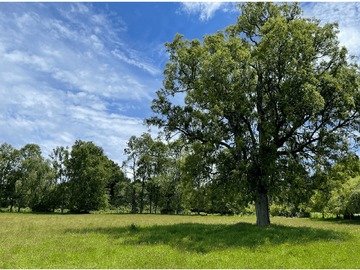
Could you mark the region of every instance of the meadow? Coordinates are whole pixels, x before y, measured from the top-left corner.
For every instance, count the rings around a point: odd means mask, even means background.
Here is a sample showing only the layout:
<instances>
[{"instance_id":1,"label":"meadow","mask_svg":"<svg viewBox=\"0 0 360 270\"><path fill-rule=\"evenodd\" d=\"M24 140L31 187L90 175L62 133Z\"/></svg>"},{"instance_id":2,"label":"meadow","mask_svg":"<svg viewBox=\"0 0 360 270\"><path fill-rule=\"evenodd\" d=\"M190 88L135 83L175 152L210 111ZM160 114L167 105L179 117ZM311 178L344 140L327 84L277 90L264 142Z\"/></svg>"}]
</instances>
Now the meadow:
<instances>
[{"instance_id":1,"label":"meadow","mask_svg":"<svg viewBox=\"0 0 360 270\"><path fill-rule=\"evenodd\" d=\"M331 219L287 218L273 217L271 226L267 228L259 228L255 226L255 217L155 215L101 214L76 215L16 213L0 213L0 268L360 268L360 222Z\"/></svg>"}]
</instances>

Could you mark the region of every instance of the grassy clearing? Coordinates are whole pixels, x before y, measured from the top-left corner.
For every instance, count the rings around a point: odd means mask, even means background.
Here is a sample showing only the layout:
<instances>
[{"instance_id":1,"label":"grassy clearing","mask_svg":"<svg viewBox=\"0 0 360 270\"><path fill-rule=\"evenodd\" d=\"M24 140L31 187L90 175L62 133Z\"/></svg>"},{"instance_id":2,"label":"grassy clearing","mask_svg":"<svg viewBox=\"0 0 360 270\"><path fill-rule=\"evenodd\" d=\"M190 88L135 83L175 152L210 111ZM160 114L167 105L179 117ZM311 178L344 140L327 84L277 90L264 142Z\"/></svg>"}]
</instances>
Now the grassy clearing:
<instances>
[{"instance_id":1,"label":"grassy clearing","mask_svg":"<svg viewBox=\"0 0 360 270\"><path fill-rule=\"evenodd\" d=\"M185 216L96 214L86 215L68 215L0 213L0 268L360 268L360 223L331 220L324 221L307 219L273 218L271 228L256 228L254 217Z\"/></svg>"}]
</instances>

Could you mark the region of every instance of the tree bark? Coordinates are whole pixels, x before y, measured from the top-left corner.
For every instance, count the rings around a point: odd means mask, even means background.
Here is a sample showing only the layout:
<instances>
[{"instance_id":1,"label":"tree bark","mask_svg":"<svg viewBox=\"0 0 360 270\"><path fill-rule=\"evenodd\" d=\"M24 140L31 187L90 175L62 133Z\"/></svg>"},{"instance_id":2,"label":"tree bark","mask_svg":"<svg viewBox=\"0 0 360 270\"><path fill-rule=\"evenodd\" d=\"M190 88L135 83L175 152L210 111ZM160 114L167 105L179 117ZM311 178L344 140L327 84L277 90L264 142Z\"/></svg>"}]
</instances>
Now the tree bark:
<instances>
[{"instance_id":1,"label":"tree bark","mask_svg":"<svg viewBox=\"0 0 360 270\"><path fill-rule=\"evenodd\" d=\"M267 192L266 190L258 190L256 193L255 209L256 211L256 225L262 227L266 227L270 225L269 208Z\"/></svg>"}]
</instances>

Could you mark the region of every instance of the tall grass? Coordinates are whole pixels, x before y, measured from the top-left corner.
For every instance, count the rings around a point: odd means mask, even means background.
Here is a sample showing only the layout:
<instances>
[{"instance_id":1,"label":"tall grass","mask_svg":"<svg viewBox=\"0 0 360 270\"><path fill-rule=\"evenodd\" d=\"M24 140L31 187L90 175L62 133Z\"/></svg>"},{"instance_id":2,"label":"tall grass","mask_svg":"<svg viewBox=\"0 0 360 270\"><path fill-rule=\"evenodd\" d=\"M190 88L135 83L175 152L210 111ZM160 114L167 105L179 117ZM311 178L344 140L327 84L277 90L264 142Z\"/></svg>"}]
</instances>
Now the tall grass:
<instances>
[{"instance_id":1,"label":"tall grass","mask_svg":"<svg viewBox=\"0 0 360 270\"><path fill-rule=\"evenodd\" d=\"M0 213L0 268L360 268L360 224L356 222L340 222L336 220L323 221L308 219L286 218L273 218L270 228L256 228L254 217L187 216L94 214L88 215L67 215Z\"/></svg>"}]
</instances>

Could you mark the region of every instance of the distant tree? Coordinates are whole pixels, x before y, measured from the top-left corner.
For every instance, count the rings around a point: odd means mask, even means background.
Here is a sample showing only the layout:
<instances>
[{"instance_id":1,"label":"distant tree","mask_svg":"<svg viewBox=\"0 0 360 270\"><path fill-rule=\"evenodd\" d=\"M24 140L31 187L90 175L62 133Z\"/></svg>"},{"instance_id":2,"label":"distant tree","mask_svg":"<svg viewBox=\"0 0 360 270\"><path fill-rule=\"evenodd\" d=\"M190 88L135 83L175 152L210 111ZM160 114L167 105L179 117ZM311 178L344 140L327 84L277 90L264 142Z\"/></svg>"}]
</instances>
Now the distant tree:
<instances>
[{"instance_id":1,"label":"distant tree","mask_svg":"<svg viewBox=\"0 0 360 270\"><path fill-rule=\"evenodd\" d=\"M55 174L56 188L53 195L57 196L53 199L57 199L56 206L60 207L62 214L64 211L64 209L67 204L68 194L67 183L69 179L67 167L69 159L69 153L68 149L62 146L59 146L54 149L50 155L51 163L53 169Z\"/></svg>"},{"instance_id":2,"label":"distant tree","mask_svg":"<svg viewBox=\"0 0 360 270\"><path fill-rule=\"evenodd\" d=\"M140 159L141 154L142 153L136 149L140 148L138 146L138 138L135 137L137 136L131 136L127 144L127 146L124 150L125 155L127 155L127 160L123 162L123 167L130 176L131 174L131 178L130 193L131 211L133 214L137 213L137 207L138 203L137 202L138 198L137 193L138 180L137 173L138 163Z\"/></svg>"},{"instance_id":3,"label":"distant tree","mask_svg":"<svg viewBox=\"0 0 360 270\"><path fill-rule=\"evenodd\" d=\"M41 159L42 159L41 155L41 151L39 146L35 144L28 144L20 149L20 164L18 178L15 184L15 190L14 195L16 203L18 210L16 211L20 212L21 208L29 206L30 195L31 197L31 192L34 187L32 183L36 181L35 170L39 164Z\"/></svg>"},{"instance_id":4,"label":"distant tree","mask_svg":"<svg viewBox=\"0 0 360 270\"><path fill-rule=\"evenodd\" d=\"M227 149L222 149L215 152L210 144L198 142L194 142L188 146L183 158L182 168L182 180L184 187L184 203L185 207L199 213L201 211L213 213L228 214L239 213L244 210L249 200L246 187L239 184L239 179L243 177L243 172L236 169L232 155Z\"/></svg>"},{"instance_id":5,"label":"distant tree","mask_svg":"<svg viewBox=\"0 0 360 270\"><path fill-rule=\"evenodd\" d=\"M249 202L249 197L247 193L247 187L238 183L240 178L245 178L244 171L236 169L236 164L235 164L231 154L226 148L223 151L219 152L214 160L215 172L211 181L208 185L209 205L210 209L208 210L211 212L219 213L223 215L228 214L243 213Z\"/></svg>"},{"instance_id":6,"label":"distant tree","mask_svg":"<svg viewBox=\"0 0 360 270\"><path fill-rule=\"evenodd\" d=\"M27 181L29 185L28 196L27 201L27 205L32 211L39 212L53 212L56 207L57 207L55 193L56 186L55 177L55 173L51 168L49 160L39 160L37 164L32 164L31 172L26 176L28 177Z\"/></svg>"},{"instance_id":7,"label":"distant tree","mask_svg":"<svg viewBox=\"0 0 360 270\"><path fill-rule=\"evenodd\" d=\"M351 190L350 195L349 193L348 198L344 215L345 218L348 218L353 219L355 214L360 213L360 177L355 180L356 182L357 183L350 185Z\"/></svg>"},{"instance_id":8,"label":"distant tree","mask_svg":"<svg viewBox=\"0 0 360 270\"><path fill-rule=\"evenodd\" d=\"M139 209L140 213L143 213L146 204L148 203L150 212L152 212L154 202L157 204L160 188L155 178L162 173L163 169L166 165L166 156L167 146L162 142L154 140L149 133L143 133L140 137L132 136L129 140L125 153L128 157L126 162L124 164L129 170L132 175L133 188L133 203L138 202ZM139 189L139 193L135 191Z\"/></svg>"},{"instance_id":9,"label":"distant tree","mask_svg":"<svg viewBox=\"0 0 360 270\"><path fill-rule=\"evenodd\" d=\"M207 184L212 180L213 176L212 177L214 167L213 165L214 157L211 152L207 151L206 146L200 143L194 142L189 148L184 158L184 161L182 165L182 179L184 188L185 206L188 209L199 214L202 212L206 211L207 205Z\"/></svg>"},{"instance_id":10,"label":"distant tree","mask_svg":"<svg viewBox=\"0 0 360 270\"><path fill-rule=\"evenodd\" d=\"M162 191L165 191L165 185L169 182L171 173L169 169L170 163L170 154L168 145L163 142L159 140L153 140L151 144L148 152L144 156L144 160L147 164L148 175L149 177L147 182L146 189L148 196L148 200L149 210L151 214L155 209L155 213L156 212L160 203L161 197L163 195Z\"/></svg>"},{"instance_id":11,"label":"distant tree","mask_svg":"<svg viewBox=\"0 0 360 270\"><path fill-rule=\"evenodd\" d=\"M277 192L272 197L271 203L276 206L282 208L282 215L291 216L309 216L310 212L308 207L308 203L316 188L317 183L325 180L317 175L310 175L306 167L298 159L290 159L285 161L285 164L279 165L278 179L284 182L280 185L277 185Z\"/></svg>"},{"instance_id":12,"label":"distant tree","mask_svg":"<svg viewBox=\"0 0 360 270\"><path fill-rule=\"evenodd\" d=\"M318 169L313 177L316 179L315 184L316 187L310 200L309 205L312 211L322 213L323 219L327 212L338 215L343 214L345 208L346 208L345 198L350 195L345 195L344 190L347 190L347 183L350 179L355 178L360 175L360 161L356 154L350 154L345 156L332 166L324 170Z\"/></svg>"},{"instance_id":13,"label":"distant tree","mask_svg":"<svg viewBox=\"0 0 360 270\"><path fill-rule=\"evenodd\" d=\"M184 197L184 186L182 182L183 178L183 174L181 168L183 161L185 151L184 150L184 142L180 139L166 143L166 148L161 148L165 151L162 151L162 158L157 159L158 167L158 174L156 178L157 184L160 188L158 205L156 202L155 206L159 205L161 212L167 214L174 213L176 214L182 212L184 209L183 201Z\"/></svg>"},{"instance_id":14,"label":"distant tree","mask_svg":"<svg viewBox=\"0 0 360 270\"><path fill-rule=\"evenodd\" d=\"M360 177L352 178L348 180L337 188L332 190L330 198L326 207L326 211L333 214L337 215L337 217L342 216L346 219L352 219L356 213L360 213Z\"/></svg>"},{"instance_id":15,"label":"distant tree","mask_svg":"<svg viewBox=\"0 0 360 270\"><path fill-rule=\"evenodd\" d=\"M128 202L126 196L127 198L127 190L129 187L130 183L128 178L127 178L118 164L111 160L109 160L108 164L107 169L109 172L109 179L108 183L106 187L108 191L109 197L109 202L111 206L116 207L125 206Z\"/></svg>"},{"instance_id":16,"label":"distant tree","mask_svg":"<svg viewBox=\"0 0 360 270\"><path fill-rule=\"evenodd\" d=\"M123 177L121 181L116 182L115 186L113 188L114 195L112 197L110 192L110 202L111 206L117 209L122 209L122 210L127 212L132 207L133 189L132 184L129 178L125 177L125 174L123 174L124 178Z\"/></svg>"},{"instance_id":17,"label":"distant tree","mask_svg":"<svg viewBox=\"0 0 360 270\"><path fill-rule=\"evenodd\" d=\"M14 148L9 144L3 143L0 147L0 204L2 207L6 207L10 206L10 210L11 212L15 203L15 188L16 182L19 178L20 166L20 154L18 150Z\"/></svg>"},{"instance_id":18,"label":"distant tree","mask_svg":"<svg viewBox=\"0 0 360 270\"><path fill-rule=\"evenodd\" d=\"M107 206L109 197L107 187L111 177L111 174L108 169L109 167L109 160L101 147L97 146L92 142L86 142L79 140L77 140L72 147L67 167L69 178L68 184L69 192L69 209L74 212L86 213L92 210L98 210Z\"/></svg>"},{"instance_id":19,"label":"distant tree","mask_svg":"<svg viewBox=\"0 0 360 270\"><path fill-rule=\"evenodd\" d=\"M280 4L255 2L238 5L241 13L236 24L230 26L224 31L205 36L202 42L198 40L184 40L181 35L176 35L173 42L166 44L170 59L166 66L163 87L157 93L157 98L153 101L152 109L156 115L146 121L165 130L169 134L180 132L191 142L199 141L213 147L214 152L226 148L232 156L237 170L244 172L246 177L240 177L239 182L246 182L240 185L248 188L248 193L255 202L257 225L266 226L270 225L269 210L269 202L281 185L293 185L283 174L287 164L301 164L309 172L313 171L315 166L321 166L326 163L335 161L341 154L349 150L349 145L357 136L355 131L358 127L360 118L359 67L352 63L346 49L339 46L337 24L321 24L319 20L301 17L301 9L298 4ZM179 97L184 97L183 101L179 103Z\"/></svg>"},{"instance_id":20,"label":"distant tree","mask_svg":"<svg viewBox=\"0 0 360 270\"><path fill-rule=\"evenodd\" d=\"M27 144L19 150L20 158L20 164L15 185L14 197L19 211L23 207L28 207L35 211L49 211L53 208L50 204L51 198L49 195L55 187L54 182L54 174L50 166L50 162L42 157L41 148L36 144Z\"/></svg>"},{"instance_id":21,"label":"distant tree","mask_svg":"<svg viewBox=\"0 0 360 270\"><path fill-rule=\"evenodd\" d=\"M140 213L143 213L146 201L146 197L147 193L146 186L148 182L153 176L153 161L151 153L151 147L154 142L150 134L145 133L135 140L135 151L139 151L140 154L138 163L137 164L137 177L141 184L141 188L139 200L139 209Z\"/></svg>"},{"instance_id":22,"label":"distant tree","mask_svg":"<svg viewBox=\"0 0 360 270\"><path fill-rule=\"evenodd\" d=\"M314 177L317 183L316 189L313 190L313 193L309 200L308 205L312 212L318 212L322 214L322 218L325 218L326 213L326 209L330 199L332 190L340 187L341 183L338 179L333 179L331 175L328 170L318 168L315 173Z\"/></svg>"}]
</instances>

